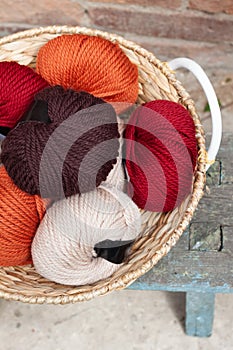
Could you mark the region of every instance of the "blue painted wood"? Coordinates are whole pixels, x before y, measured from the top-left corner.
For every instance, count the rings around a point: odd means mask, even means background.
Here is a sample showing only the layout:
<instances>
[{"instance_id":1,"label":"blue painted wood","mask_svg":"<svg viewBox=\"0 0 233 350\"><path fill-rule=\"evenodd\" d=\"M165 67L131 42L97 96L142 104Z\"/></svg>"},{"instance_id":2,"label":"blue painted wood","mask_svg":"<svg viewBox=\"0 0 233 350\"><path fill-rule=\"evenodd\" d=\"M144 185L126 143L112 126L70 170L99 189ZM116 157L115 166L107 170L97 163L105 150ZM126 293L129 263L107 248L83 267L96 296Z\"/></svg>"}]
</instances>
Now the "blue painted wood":
<instances>
[{"instance_id":1,"label":"blue painted wood","mask_svg":"<svg viewBox=\"0 0 233 350\"><path fill-rule=\"evenodd\" d=\"M187 292L186 295L186 320L185 322L186 334L192 336L204 337L208 337L212 334L212 330L214 315L214 311L215 293L205 293Z\"/></svg>"},{"instance_id":2,"label":"blue painted wood","mask_svg":"<svg viewBox=\"0 0 233 350\"><path fill-rule=\"evenodd\" d=\"M183 234L176 246L171 250L169 254L160 260L157 265L146 274L137 279L131 286L127 287L131 289L150 290L179 291L184 292L195 291L195 292L218 293L233 293L233 227L226 227L223 229L225 246L221 251L203 251L189 250L189 232L187 231Z\"/></svg>"},{"instance_id":3,"label":"blue painted wood","mask_svg":"<svg viewBox=\"0 0 233 350\"><path fill-rule=\"evenodd\" d=\"M226 283L222 286L217 287L213 288L207 283L202 283L196 284L196 282L184 285L179 285L178 283L173 285L167 284L162 285L154 283L150 285L146 283L134 282L133 284L128 287L128 289L135 290L143 290L158 291L179 292L192 292L192 291L197 293L201 292L210 293L218 294L216 293L227 294L231 294L233 293L233 289L226 284L228 283Z\"/></svg>"},{"instance_id":4,"label":"blue painted wood","mask_svg":"<svg viewBox=\"0 0 233 350\"><path fill-rule=\"evenodd\" d=\"M167 256L163 257L154 268L134 282L129 288L135 290L158 290L180 292L186 292L186 330L187 334L205 337L211 335L214 312L214 303L215 293L233 293L233 203L232 199L233 187L233 160L232 156L233 148L233 133L224 134L224 136L217 161L207 175L207 184L210 189L201 201L188 230L186 230L179 241Z\"/></svg>"}]
</instances>

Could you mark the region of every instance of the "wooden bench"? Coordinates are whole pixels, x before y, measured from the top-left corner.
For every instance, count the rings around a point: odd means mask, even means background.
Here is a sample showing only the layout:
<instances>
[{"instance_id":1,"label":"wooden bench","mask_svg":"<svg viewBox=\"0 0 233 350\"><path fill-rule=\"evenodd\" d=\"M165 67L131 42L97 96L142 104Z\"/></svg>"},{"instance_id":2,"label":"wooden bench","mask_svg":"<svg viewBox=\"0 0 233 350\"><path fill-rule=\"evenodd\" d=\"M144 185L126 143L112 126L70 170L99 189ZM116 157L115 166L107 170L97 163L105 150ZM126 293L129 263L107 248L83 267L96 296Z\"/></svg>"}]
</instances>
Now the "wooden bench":
<instances>
[{"instance_id":1,"label":"wooden bench","mask_svg":"<svg viewBox=\"0 0 233 350\"><path fill-rule=\"evenodd\" d=\"M233 134L228 133L223 135L222 144L216 162L210 169L207 175L207 183L206 192L200 203L191 223L186 231L182 236L177 244L166 257L162 258L160 262L151 270L139 279L129 287L130 289L145 290L181 291L186 293L186 310L185 329L187 334L193 336L206 337L211 335L214 315L214 302L216 293L233 293Z\"/></svg>"}]
</instances>

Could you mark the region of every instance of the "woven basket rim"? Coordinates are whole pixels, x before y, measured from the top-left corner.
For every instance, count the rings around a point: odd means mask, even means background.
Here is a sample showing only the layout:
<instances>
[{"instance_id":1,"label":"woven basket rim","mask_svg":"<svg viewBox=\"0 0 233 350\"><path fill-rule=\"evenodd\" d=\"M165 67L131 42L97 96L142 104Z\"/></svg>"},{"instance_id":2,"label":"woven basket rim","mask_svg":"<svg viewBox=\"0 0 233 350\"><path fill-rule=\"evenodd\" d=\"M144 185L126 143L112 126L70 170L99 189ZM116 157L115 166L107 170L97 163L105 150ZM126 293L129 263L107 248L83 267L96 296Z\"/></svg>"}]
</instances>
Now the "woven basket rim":
<instances>
[{"instance_id":1,"label":"woven basket rim","mask_svg":"<svg viewBox=\"0 0 233 350\"><path fill-rule=\"evenodd\" d=\"M100 31L100 30L76 26L49 26L30 29L7 36L0 39L0 52L2 46L12 43L21 39L28 39L34 41L43 34L69 34L80 33L90 35L99 36L118 44L123 47L134 55L138 55L141 58L146 60L156 66L167 79L169 83L175 88L183 105L187 107L191 114L195 123L197 144L199 149L199 154L192 195L186 201L187 207L180 223L166 242L162 244L160 249L152 256L147 260L142 262L141 266L119 278L115 279L108 278L109 282L103 285L98 282L90 286L76 287L76 292L72 292L73 287L66 293L62 293L58 296L43 294L34 296L22 290L17 291L13 290L6 291L2 286L0 276L0 297L10 300L16 300L31 303L42 303L63 304L88 300L100 295L104 295L114 290L124 289L135 281L139 277L151 269L162 257L168 253L171 247L175 245L192 218L194 212L202 196L205 183L206 154L204 132L200 121L195 109L194 103L187 92L176 78L174 73L169 67L167 63L159 60L150 52L131 41L125 39L117 34ZM23 267L17 267L18 271L27 274L27 266ZM8 277L6 272L5 276Z\"/></svg>"}]
</instances>

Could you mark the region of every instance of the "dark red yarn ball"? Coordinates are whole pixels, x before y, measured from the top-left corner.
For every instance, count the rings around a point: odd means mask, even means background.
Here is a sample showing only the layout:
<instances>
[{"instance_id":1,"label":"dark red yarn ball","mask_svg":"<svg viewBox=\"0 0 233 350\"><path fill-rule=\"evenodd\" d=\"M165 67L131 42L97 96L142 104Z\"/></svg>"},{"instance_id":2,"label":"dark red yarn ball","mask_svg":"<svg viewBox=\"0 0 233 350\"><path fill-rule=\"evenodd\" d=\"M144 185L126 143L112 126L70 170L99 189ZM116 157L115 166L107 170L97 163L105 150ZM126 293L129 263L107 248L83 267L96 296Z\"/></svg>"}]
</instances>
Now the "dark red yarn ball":
<instances>
[{"instance_id":1,"label":"dark red yarn ball","mask_svg":"<svg viewBox=\"0 0 233 350\"><path fill-rule=\"evenodd\" d=\"M42 115L41 121L30 121L19 123L15 129L11 130L2 144L2 150L1 159L10 177L19 188L31 194L38 194L43 197L54 198L61 198L90 191L99 186L102 181L106 180L107 176L116 162L119 146L119 137L116 114L112 106L101 99L85 92L76 92L72 90L66 90L59 86L44 89L36 95L35 101L46 101L49 123L44 123L45 112L44 107L41 111Z\"/></svg>"},{"instance_id":2,"label":"dark red yarn ball","mask_svg":"<svg viewBox=\"0 0 233 350\"><path fill-rule=\"evenodd\" d=\"M30 68L26 66L21 65L15 62L7 62L3 61L5 62L0 62L0 126L11 128L13 128L21 118L30 106L33 101L35 94L49 85L44 79Z\"/></svg>"},{"instance_id":3,"label":"dark red yarn ball","mask_svg":"<svg viewBox=\"0 0 233 350\"><path fill-rule=\"evenodd\" d=\"M130 179L130 183L128 188L128 192L138 206L147 210L157 212L165 212L170 211L181 204L181 203L191 191L193 176L197 159L197 145L195 135L195 125L189 112L181 105L172 101L160 100L155 100L147 103L137 108L131 116L125 131L126 145L126 166Z\"/></svg>"}]
</instances>

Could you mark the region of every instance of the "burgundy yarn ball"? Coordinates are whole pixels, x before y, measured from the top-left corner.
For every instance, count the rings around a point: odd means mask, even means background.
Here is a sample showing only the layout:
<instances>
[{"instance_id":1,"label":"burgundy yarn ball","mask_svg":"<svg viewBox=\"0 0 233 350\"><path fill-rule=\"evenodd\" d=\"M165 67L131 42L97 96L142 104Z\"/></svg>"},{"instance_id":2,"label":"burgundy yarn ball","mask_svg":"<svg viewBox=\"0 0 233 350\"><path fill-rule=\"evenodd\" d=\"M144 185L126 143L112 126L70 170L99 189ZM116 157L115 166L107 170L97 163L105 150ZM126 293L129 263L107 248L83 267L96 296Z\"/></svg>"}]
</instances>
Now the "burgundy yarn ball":
<instances>
[{"instance_id":1,"label":"burgundy yarn ball","mask_svg":"<svg viewBox=\"0 0 233 350\"><path fill-rule=\"evenodd\" d=\"M35 96L36 108L31 110L29 114L31 120L20 122L7 136L2 144L1 160L14 183L22 190L32 194L38 194L45 198L54 198L58 199L90 191L99 186L101 182L105 181L113 166L116 162L119 146L119 135L116 114L112 106L101 99L85 92L76 92L70 89L66 90L59 86L46 88Z\"/></svg>"},{"instance_id":2,"label":"burgundy yarn ball","mask_svg":"<svg viewBox=\"0 0 233 350\"><path fill-rule=\"evenodd\" d=\"M30 68L26 66L21 65L15 62L7 62L3 61L5 62L0 62L0 126L4 127L13 128L21 118L30 106L34 99L35 94L49 85L40 75L35 72Z\"/></svg>"},{"instance_id":3,"label":"burgundy yarn ball","mask_svg":"<svg viewBox=\"0 0 233 350\"><path fill-rule=\"evenodd\" d=\"M168 212L179 206L191 191L193 179L197 158L197 146L195 134L195 125L189 112L181 105L172 101L160 100L155 100L147 103L137 108L131 116L125 131L126 145L126 167L130 180L128 188L128 193L140 208L156 212Z\"/></svg>"}]
</instances>

